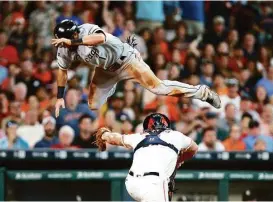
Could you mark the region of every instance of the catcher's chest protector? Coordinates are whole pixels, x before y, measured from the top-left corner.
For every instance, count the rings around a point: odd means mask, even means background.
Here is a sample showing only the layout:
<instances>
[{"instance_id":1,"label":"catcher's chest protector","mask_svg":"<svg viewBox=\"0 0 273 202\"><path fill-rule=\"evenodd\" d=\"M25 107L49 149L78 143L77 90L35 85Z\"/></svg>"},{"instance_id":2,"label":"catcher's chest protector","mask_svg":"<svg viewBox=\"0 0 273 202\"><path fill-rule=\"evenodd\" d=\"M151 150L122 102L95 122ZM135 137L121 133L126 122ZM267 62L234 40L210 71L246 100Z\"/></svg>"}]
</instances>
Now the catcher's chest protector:
<instances>
[{"instance_id":1,"label":"catcher's chest protector","mask_svg":"<svg viewBox=\"0 0 273 202\"><path fill-rule=\"evenodd\" d=\"M179 153L178 149L172 144L166 142L159 138L158 134L162 132L149 132L149 135L148 135L138 144L134 150L134 153L139 149L143 147L147 147L151 145L160 145L165 146L171 149L177 154Z\"/></svg>"}]
</instances>

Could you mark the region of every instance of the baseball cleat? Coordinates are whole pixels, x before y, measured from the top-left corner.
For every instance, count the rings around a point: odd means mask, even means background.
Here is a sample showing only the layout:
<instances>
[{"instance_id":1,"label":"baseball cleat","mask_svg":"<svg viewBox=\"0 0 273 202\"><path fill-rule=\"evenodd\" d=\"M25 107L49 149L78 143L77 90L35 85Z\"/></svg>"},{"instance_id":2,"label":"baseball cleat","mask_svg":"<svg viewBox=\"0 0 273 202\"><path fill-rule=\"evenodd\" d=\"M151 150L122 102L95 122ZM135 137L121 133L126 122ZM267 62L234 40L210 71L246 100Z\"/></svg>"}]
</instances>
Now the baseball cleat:
<instances>
[{"instance_id":1,"label":"baseball cleat","mask_svg":"<svg viewBox=\"0 0 273 202\"><path fill-rule=\"evenodd\" d=\"M211 90L207 87L208 92L208 96L206 100L205 101L212 105L214 107L218 109L222 108L221 107L221 101L219 95Z\"/></svg>"}]
</instances>

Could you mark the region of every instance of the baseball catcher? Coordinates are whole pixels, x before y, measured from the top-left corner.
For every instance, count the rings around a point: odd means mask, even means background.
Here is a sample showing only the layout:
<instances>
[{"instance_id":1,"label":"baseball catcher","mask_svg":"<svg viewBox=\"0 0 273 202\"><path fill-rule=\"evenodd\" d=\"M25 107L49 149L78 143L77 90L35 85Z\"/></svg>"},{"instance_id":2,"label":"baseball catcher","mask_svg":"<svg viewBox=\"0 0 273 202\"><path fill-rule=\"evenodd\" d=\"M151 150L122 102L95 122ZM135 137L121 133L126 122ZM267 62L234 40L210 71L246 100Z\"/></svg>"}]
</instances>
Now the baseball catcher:
<instances>
[{"instance_id":1,"label":"baseball catcher","mask_svg":"<svg viewBox=\"0 0 273 202\"><path fill-rule=\"evenodd\" d=\"M106 143L125 147L134 150L133 162L125 182L127 190L131 197L137 201L153 202L170 201L174 188L174 179L177 168L185 161L193 157L198 149L198 145L188 137L179 132L170 129L170 121L164 114L155 113L146 117L143 124L144 131L141 135L140 133L128 135L123 135L118 133L110 132L108 129L104 128L99 129L96 135L97 139L96 144L102 152L106 147Z\"/></svg>"},{"instance_id":2,"label":"baseball catcher","mask_svg":"<svg viewBox=\"0 0 273 202\"><path fill-rule=\"evenodd\" d=\"M56 105L56 117L59 113L60 107L64 107L64 101L63 97L67 80L67 70L70 68L73 61L79 61L85 63L90 69L92 73L89 89L89 96L88 101L90 109L98 110L115 91L116 85L120 80L131 79L138 83L150 91L158 95L177 96L184 96L189 98L198 99L209 103L216 108L220 108L221 102L218 95L212 91L205 85L194 86L176 81L164 80L157 78L150 68L142 59L138 51L134 48L135 42L132 38L124 43L118 38L110 34L105 32L99 27L93 24L84 24L78 27L72 20L64 20L55 27L54 33L55 39L52 39L52 44L58 47L57 54L57 60L59 67L57 79L58 89Z\"/></svg>"}]
</instances>

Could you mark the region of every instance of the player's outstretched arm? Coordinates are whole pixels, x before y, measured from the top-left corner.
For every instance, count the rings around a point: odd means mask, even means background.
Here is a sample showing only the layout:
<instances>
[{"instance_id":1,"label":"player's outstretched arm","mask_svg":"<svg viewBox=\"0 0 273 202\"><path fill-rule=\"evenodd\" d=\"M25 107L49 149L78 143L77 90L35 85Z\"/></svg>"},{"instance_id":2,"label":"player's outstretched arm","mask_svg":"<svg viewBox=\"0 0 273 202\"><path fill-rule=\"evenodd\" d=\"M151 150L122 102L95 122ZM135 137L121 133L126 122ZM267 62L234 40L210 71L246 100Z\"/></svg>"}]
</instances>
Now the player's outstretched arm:
<instances>
[{"instance_id":1,"label":"player's outstretched arm","mask_svg":"<svg viewBox=\"0 0 273 202\"><path fill-rule=\"evenodd\" d=\"M124 144L124 135L115 132L111 132L108 128L102 127L97 130L95 134L96 138L95 145L98 147L99 151L105 151L106 149L106 143L113 145L119 146L123 146L128 148L132 148L128 145L126 144Z\"/></svg>"},{"instance_id":2,"label":"player's outstretched arm","mask_svg":"<svg viewBox=\"0 0 273 202\"><path fill-rule=\"evenodd\" d=\"M122 134L114 132L105 132L104 134L103 132L102 139L104 140L108 143L113 145L126 147L127 148L131 148L131 146L124 143L123 136Z\"/></svg>"},{"instance_id":3,"label":"player's outstretched arm","mask_svg":"<svg viewBox=\"0 0 273 202\"><path fill-rule=\"evenodd\" d=\"M60 38L56 39L52 39L52 44L57 47L60 46L66 45L67 46L76 46L80 45L93 46L101 44L105 42L106 38L105 34L103 33L94 33L96 34L88 35L87 35L82 38L74 39Z\"/></svg>"},{"instance_id":4,"label":"player's outstretched arm","mask_svg":"<svg viewBox=\"0 0 273 202\"><path fill-rule=\"evenodd\" d=\"M65 86L67 82L67 70L63 69L60 69L58 70L57 81L58 90L57 95L57 100L55 106L55 116L58 117L59 115L60 107L65 108L65 103L63 98L65 89Z\"/></svg>"}]
</instances>

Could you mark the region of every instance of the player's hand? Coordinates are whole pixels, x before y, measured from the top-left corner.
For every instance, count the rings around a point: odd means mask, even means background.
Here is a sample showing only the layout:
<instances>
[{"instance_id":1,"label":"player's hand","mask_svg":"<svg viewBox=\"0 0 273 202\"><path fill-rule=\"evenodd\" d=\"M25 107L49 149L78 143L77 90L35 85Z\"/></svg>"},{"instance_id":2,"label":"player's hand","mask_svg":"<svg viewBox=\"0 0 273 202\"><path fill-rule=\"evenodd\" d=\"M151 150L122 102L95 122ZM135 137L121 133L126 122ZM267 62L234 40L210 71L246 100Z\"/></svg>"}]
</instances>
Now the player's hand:
<instances>
[{"instance_id":1,"label":"player's hand","mask_svg":"<svg viewBox=\"0 0 273 202\"><path fill-rule=\"evenodd\" d=\"M71 40L69 39L63 38L59 38L61 39L52 39L52 45L57 46L55 47L62 46L71 46Z\"/></svg>"},{"instance_id":2,"label":"player's hand","mask_svg":"<svg viewBox=\"0 0 273 202\"><path fill-rule=\"evenodd\" d=\"M59 98L61 99L57 99L55 106L55 113L56 119L59 115L59 112L61 107L64 108L65 108L65 103L63 98Z\"/></svg>"}]
</instances>

